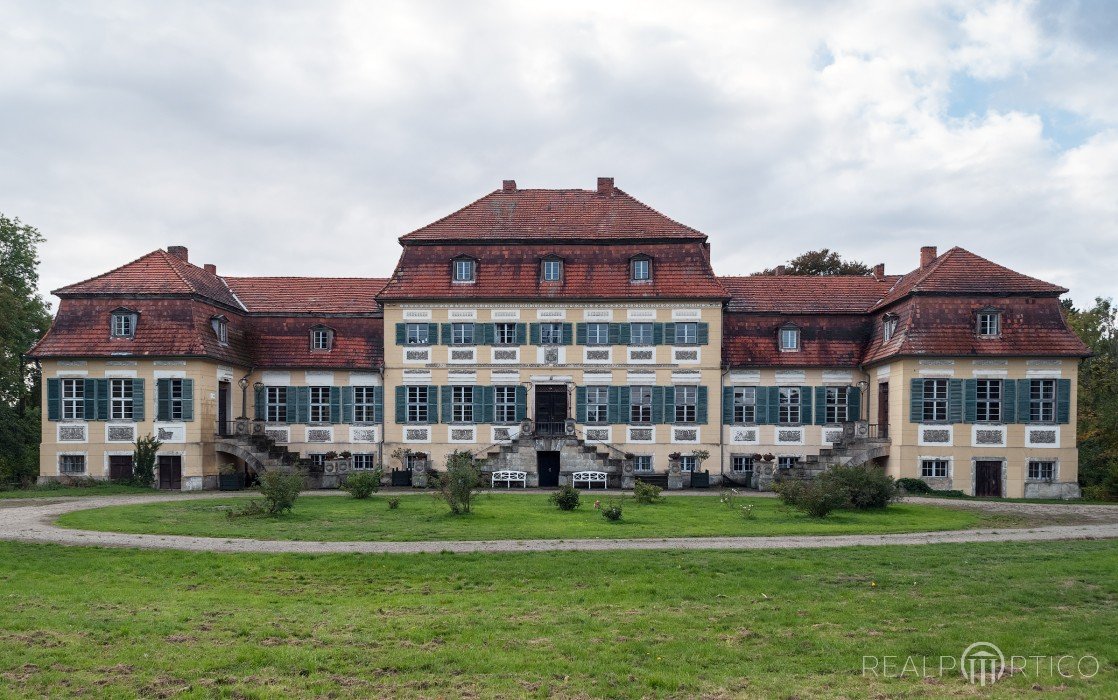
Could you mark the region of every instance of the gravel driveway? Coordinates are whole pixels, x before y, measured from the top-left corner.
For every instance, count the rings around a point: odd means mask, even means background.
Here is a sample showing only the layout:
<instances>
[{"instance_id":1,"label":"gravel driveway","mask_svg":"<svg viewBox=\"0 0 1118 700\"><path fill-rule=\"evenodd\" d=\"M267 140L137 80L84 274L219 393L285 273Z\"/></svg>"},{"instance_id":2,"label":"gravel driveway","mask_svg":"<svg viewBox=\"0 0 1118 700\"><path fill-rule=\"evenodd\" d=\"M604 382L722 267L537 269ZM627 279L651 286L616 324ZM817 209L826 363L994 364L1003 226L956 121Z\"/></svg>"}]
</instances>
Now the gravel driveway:
<instances>
[{"instance_id":1,"label":"gravel driveway","mask_svg":"<svg viewBox=\"0 0 1118 700\"><path fill-rule=\"evenodd\" d=\"M586 551L670 549L787 549L949 543L1036 541L1118 538L1118 506L971 501L944 499L912 499L916 502L1010 514L1048 515L1081 519L1081 524L1020 528L1010 528L874 535L661 538L618 540L603 539L392 542L332 542L284 541L113 533L66 529L52 523L62 513L96 507L215 497L212 493L193 495L134 495L60 499L28 499L10 503L0 511L0 539L18 541L71 545L225 552L300 553L366 553ZM337 492L312 492L306 495L333 495Z\"/></svg>"}]
</instances>

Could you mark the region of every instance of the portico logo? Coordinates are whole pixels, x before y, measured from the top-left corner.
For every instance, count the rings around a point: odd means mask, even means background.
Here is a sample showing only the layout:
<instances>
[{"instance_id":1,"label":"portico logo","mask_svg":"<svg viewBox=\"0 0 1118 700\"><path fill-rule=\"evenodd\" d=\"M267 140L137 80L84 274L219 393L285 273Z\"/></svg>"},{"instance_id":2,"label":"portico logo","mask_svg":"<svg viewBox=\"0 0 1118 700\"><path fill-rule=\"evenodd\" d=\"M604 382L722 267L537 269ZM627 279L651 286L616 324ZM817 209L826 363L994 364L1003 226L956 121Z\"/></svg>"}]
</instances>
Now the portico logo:
<instances>
[{"instance_id":1,"label":"portico logo","mask_svg":"<svg viewBox=\"0 0 1118 700\"><path fill-rule=\"evenodd\" d=\"M967 647L960 656L959 667L962 674L970 683L984 686L988 683L994 683L1004 675L1006 668L1005 659L1001 650L996 645L986 642L976 642Z\"/></svg>"}]
</instances>

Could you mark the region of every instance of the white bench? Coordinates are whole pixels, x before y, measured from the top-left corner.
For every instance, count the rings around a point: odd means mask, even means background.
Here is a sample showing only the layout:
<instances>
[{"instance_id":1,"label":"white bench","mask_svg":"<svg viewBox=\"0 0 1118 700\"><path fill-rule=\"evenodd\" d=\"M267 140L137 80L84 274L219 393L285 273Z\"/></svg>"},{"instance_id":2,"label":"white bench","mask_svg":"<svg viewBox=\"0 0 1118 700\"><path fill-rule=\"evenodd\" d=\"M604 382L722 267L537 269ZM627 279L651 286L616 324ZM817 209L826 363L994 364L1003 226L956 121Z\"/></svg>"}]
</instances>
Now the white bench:
<instances>
[{"instance_id":1,"label":"white bench","mask_svg":"<svg viewBox=\"0 0 1118 700\"><path fill-rule=\"evenodd\" d=\"M522 471L509 470L493 471L491 479L491 486L495 487L497 482L505 482L507 488L511 488L512 484L518 482L522 488L526 488L526 472Z\"/></svg>"},{"instance_id":2,"label":"white bench","mask_svg":"<svg viewBox=\"0 0 1118 700\"><path fill-rule=\"evenodd\" d=\"M595 471L580 471L572 474L571 479L571 486L574 487L580 482L585 482L587 489L592 489L595 484L600 484L603 489L607 489L607 481L608 477L605 472Z\"/></svg>"}]
</instances>

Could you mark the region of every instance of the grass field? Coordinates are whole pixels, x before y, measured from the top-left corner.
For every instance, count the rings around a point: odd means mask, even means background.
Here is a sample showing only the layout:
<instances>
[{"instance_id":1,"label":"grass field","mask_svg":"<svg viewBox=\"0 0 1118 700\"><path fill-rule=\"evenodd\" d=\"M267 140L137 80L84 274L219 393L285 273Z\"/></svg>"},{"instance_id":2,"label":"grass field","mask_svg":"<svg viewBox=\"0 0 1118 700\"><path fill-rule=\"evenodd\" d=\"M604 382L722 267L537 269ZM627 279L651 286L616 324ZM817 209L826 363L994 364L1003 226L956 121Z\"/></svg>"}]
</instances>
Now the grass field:
<instances>
[{"instance_id":1,"label":"grass field","mask_svg":"<svg viewBox=\"0 0 1118 700\"><path fill-rule=\"evenodd\" d=\"M584 493L582 508L566 513L549 504L546 495L482 494L470 515L451 516L446 506L429 495L404 496L398 509L389 510L384 494L363 501L344 496L301 497L290 515L229 519L226 511L244 504L243 499L183 500L174 502L100 508L64 514L58 522L65 527L136 533L173 534L234 538L367 541L604 538L777 535L817 535L902 532L961 529L985 523L984 516L974 512L917 504L897 504L883 511L839 511L820 521L784 507L776 498L737 499L734 505L753 504L755 517L749 521L714 497L670 497L655 505L639 505L627 500L621 522L608 522L593 507L593 499Z\"/></svg>"},{"instance_id":2,"label":"grass field","mask_svg":"<svg viewBox=\"0 0 1118 700\"><path fill-rule=\"evenodd\" d=\"M384 697L933 697L1018 696L1036 686L1064 697L1118 697L1118 548L1110 541L745 552L649 552L375 556L239 555L100 549L0 543L0 697ZM935 666L940 656L957 656L974 641L994 642L1008 655L1094 655L1103 667L1094 678L1060 678L1032 665L980 693L952 670L940 678ZM863 676L863 656L896 656L890 678ZM929 680L911 670L897 678L905 657L930 657Z\"/></svg>"},{"instance_id":3,"label":"grass field","mask_svg":"<svg viewBox=\"0 0 1118 700\"><path fill-rule=\"evenodd\" d=\"M150 488L122 485L105 482L90 486L70 487L53 485L47 486L40 486L27 489L0 490L0 499L44 498L94 496L129 494L146 494L159 493Z\"/></svg>"}]
</instances>

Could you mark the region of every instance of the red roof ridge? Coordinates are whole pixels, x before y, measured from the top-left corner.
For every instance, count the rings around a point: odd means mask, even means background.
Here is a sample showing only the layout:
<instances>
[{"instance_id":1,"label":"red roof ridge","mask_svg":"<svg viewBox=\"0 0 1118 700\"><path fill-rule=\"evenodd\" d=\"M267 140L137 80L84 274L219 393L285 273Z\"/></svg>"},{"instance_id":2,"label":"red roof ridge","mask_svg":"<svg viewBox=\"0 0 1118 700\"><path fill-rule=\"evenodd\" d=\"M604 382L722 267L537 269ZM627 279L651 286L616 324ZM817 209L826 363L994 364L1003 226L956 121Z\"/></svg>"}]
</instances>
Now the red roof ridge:
<instances>
[{"instance_id":1,"label":"red roof ridge","mask_svg":"<svg viewBox=\"0 0 1118 700\"><path fill-rule=\"evenodd\" d=\"M51 294L58 296L62 293L66 293L73 288L107 277L141 261L154 256L158 256L165 262L167 253L161 249L156 250L146 253L135 259L107 271L51 291ZM181 275L177 276L185 283Z\"/></svg>"}]
</instances>

